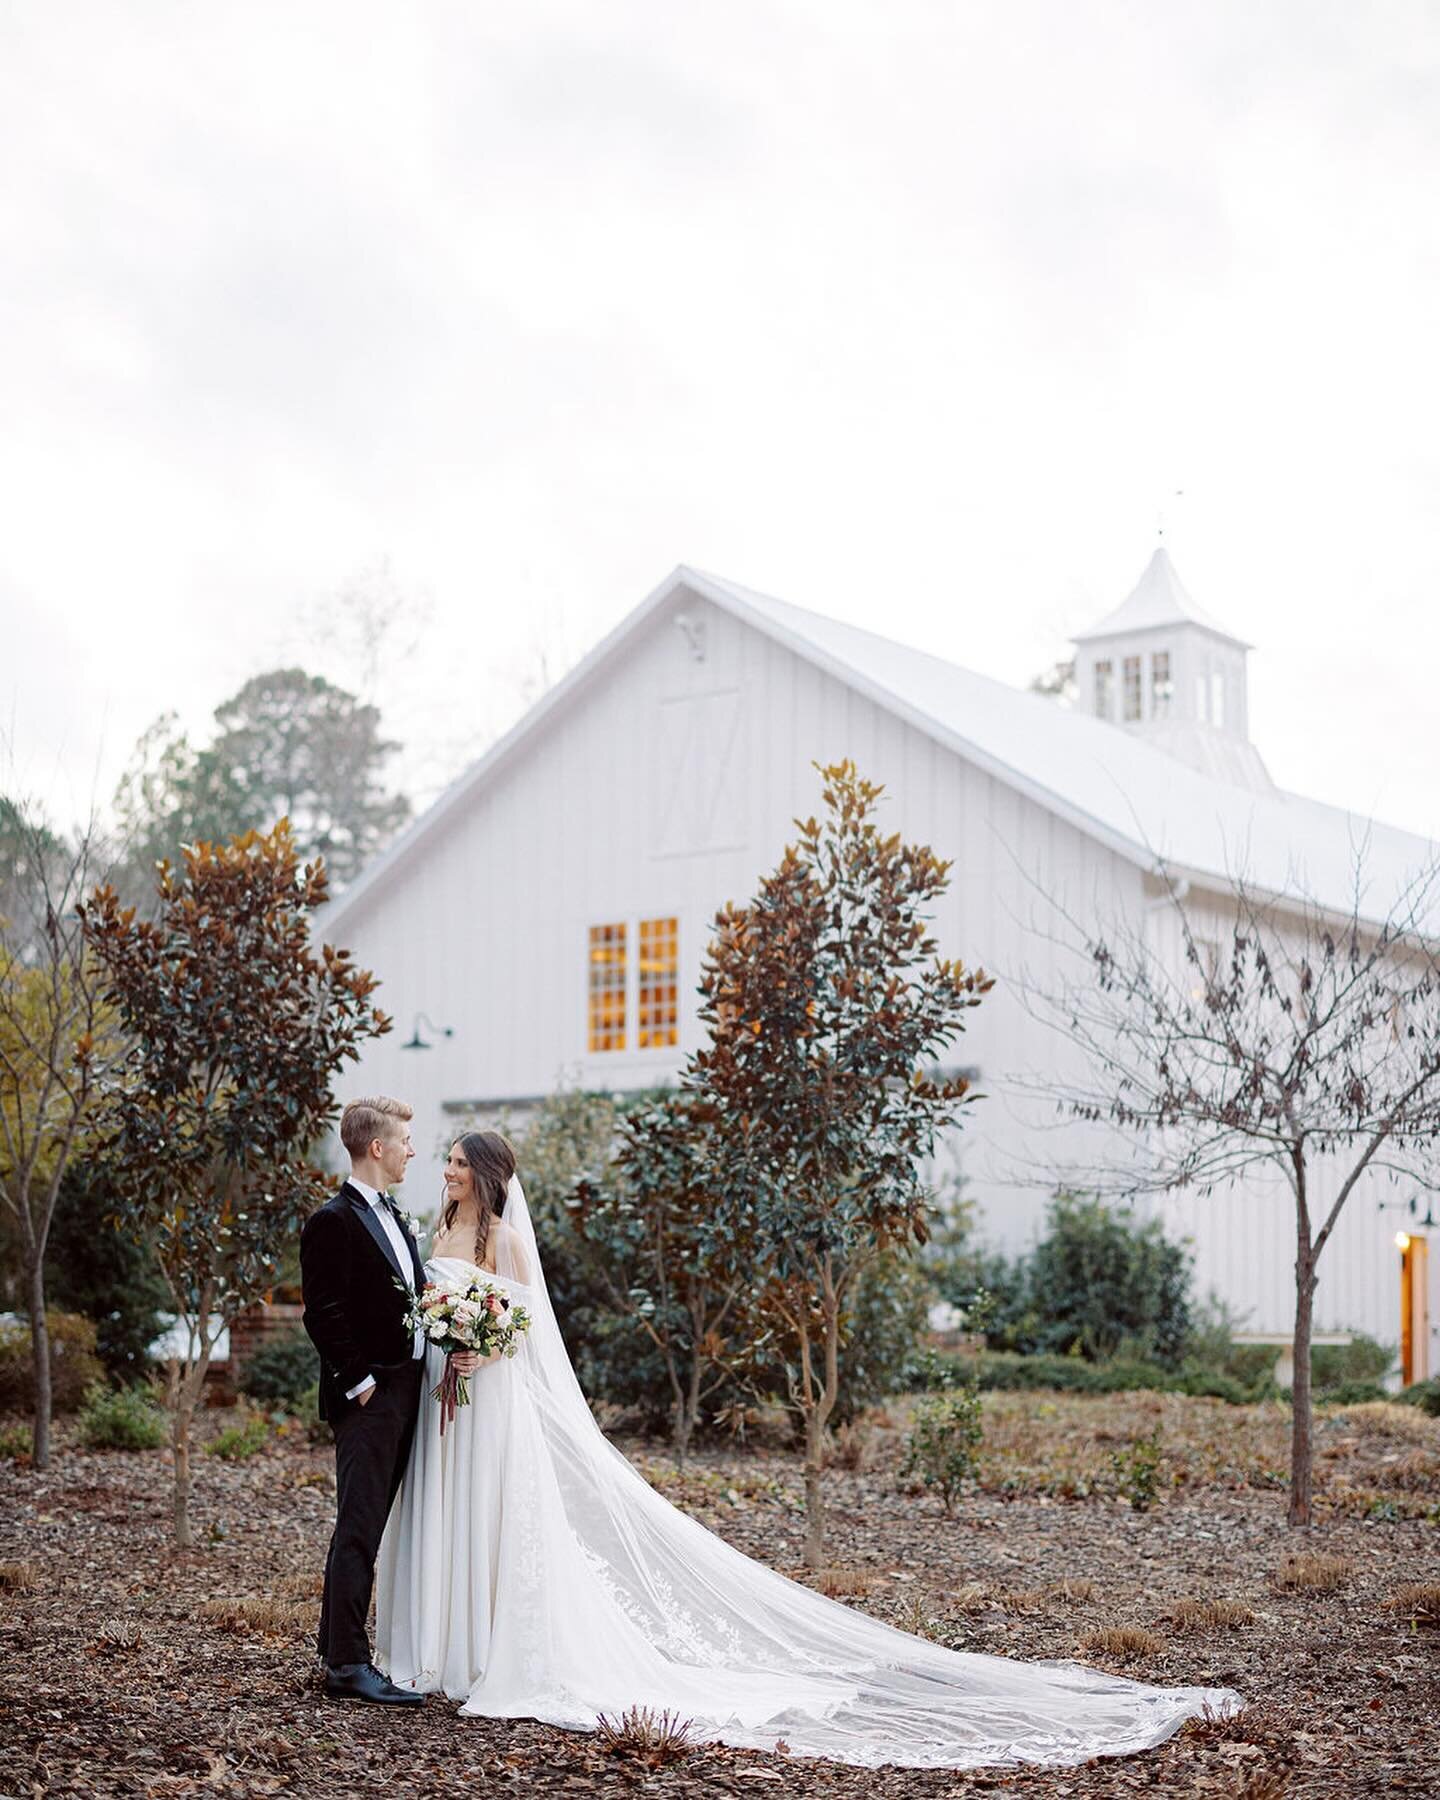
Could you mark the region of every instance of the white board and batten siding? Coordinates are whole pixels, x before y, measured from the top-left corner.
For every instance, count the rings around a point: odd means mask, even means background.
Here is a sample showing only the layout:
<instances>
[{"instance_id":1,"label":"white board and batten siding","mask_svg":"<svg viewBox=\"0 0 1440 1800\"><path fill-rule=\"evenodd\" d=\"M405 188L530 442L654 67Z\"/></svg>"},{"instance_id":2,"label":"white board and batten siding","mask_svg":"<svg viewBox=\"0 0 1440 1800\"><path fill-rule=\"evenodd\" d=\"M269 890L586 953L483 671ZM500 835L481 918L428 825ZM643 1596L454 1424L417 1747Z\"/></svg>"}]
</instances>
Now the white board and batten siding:
<instances>
[{"instance_id":1,"label":"white board and batten siding","mask_svg":"<svg viewBox=\"0 0 1440 1800\"><path fill-rule=\"evenodd\" d=\"M1022 1071L1061 1070L1073 1049L1034 1021L1015 990L1021 978L1053 986L1055 955L1042 896L1061 896L1076 915L1139 914L1148 897L1143 863L1075 798L1054 798L966 740L969 692L978 716L996 704L993 684L958 670L955 714L938 725L913 695L935 688L931 658L908 693L883 653L920 657L858 632L850 654L843 628L808 615L680 569L332 906L321 928L376 972L396 1030L367 1049L344 1092L393 1092L414 1102L417 1154L405 1192L412 1211L433 1210L446 1139L465 1110L516 1111L562 1084L622 1090L669 1081L701 1038L695 991L714 913L727 900L744 901L821 799L814 765L849 757L887 790L882 822L954 862L935 922L941 951L1000 977L947 1060L978 1069L985 1100L969 1110L960 1158L987 1235L1014 1250L1032 1236L1045 1202L1036 1171L1064 1155L1052 1108L1017 1091L1006 1079ZM1167 1228L1194 1242L1198 1277L1256 1329L1284 1329L1291 1315L1292 1226L1287 1196L1253 1183L1229 1195L1160 1203ZM1318 1322L1396 1339L1395 1222L1358 1194L1323 1270ZM636 939L641 920L678 920L678 1046L636 1049ZM629 955L626 1048L594 1053L587 1042L591 927L624 923ZM1015 693L1041 731L1060 710ZM405 1050L418 1016L429 1049Z\"/></svg>"}]
</instances>

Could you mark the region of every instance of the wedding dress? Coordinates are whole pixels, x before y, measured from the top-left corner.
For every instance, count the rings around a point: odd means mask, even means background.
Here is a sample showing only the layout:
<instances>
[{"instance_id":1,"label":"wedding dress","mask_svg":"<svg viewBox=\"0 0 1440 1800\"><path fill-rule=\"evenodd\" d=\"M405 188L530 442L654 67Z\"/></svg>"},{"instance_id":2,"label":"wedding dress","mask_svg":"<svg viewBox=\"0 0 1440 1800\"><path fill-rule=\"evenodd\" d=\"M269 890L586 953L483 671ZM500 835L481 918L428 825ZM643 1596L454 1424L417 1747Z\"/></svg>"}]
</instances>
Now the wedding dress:
<instances>
[{"instance_id":1,"label":"wedding dress","mask_svg":"<svg viewBox=\"0 0 1440 1800\"><path fill-rule=\"evenodd\" d=\"M1073 1663L1032 1663L944 1649L843 1606L746 1557L664 1500L604 1437L583 1398L550 1305L522 1187L511 1181L495 1281L529 1309L534 1324L514 1357L483 1365L470 1380L471 1402L440 1435L440 1408L428 1397L444 1366L432 1348L408 1472L382 1541L377 1578L377 1661L393 1680L460 1701L462 1715L529 1718L583 1730L636 1704L693 1720L696 1738L869 1766L1064 1765L1152 1748L1206 1706L1222 1714L1242 1704L1230 1690L1150 1687ZM478 1273L471 1263L440 1257L426 1266L431 1279L459 1282Z\"/></svg>"}]
</instances>

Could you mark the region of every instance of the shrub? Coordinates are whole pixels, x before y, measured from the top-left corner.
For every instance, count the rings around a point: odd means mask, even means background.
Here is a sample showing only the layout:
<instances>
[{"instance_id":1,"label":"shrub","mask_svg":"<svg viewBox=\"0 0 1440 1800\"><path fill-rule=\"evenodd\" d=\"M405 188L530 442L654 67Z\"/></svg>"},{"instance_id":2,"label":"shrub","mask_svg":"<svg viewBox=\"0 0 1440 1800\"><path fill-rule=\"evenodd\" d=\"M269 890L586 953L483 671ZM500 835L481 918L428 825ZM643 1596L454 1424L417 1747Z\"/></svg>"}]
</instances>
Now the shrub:
<instances>
[{"instance_id":1,"label":"shrub","mask_svg":"<svg viewBox=\"0 0 1440 1800\"><path fill-rule=\"evenodd\" d=\"M173 1304L150 1245L119 1229L109 1217L105 1191L108 1178L103 1157L70 1167L62 1184L46 1252L46 1290L56 1308L79 1314L95 1322L97 1354L112 1378L127 1382L145 1374L149 1346L161 1332Z\"/></svg>"},{"instance_id":2,"label":"shrub","mask_svg":"<svg viewBox=\"0 0 1440 1800\"><path fill-rule=\"evenodd\" d=\"M244 1364L238 1382L240 1391L253 1400L292 1412L300 1410L308 1390L318 1387L320 1370L318 1353L302 1328L292 1328L268 1337Z\"/></svg>"},{"instance_id":3,"label":"shrub","mask_svg":"<svg viewBox=\"0 0 1440 1800\"><path fill-rule=\"evenodd\" d=\"M75 1412L85 1401L91 1387L104 1379L104 1369L96 1354L96 1328L88 1319L69 1313L47 1310L46 1318L50 1336L50 1358L53 1410L57 1413ZM28 1319L17 1323L0 1325L0 1412L33 1410L35 1402L31 1337Z\"/></svg>"},{"instance_id":4,"label":"shrub","mask_svg":"<svg viewBox=\"0 0 1440 1800\"><path fill-rule=\"evenodd\" d=\"M252 1413L222 1430L206 1447L207 1454L229 1461L246 1460L262 1449L270 1437L271 1429L269 1422L262 1414Z\"/></svg>"},{"instance_id":5,"label":"shrub","mask_svg":"<svg viewBox=\"0 0 1440 1800\"><path fill-rule=\"evenodd\" d=\"M0 1428L0 1458L21 1461L28 1459L34 1453L31 1426L20 1424Z\"/></svg>"},{"instance_id":6,"label":"shrub","mask_svg":"<svg viewBox=\"0 0 1440 1800\"><path fill-rule=\"evenodd\" d=\"M156 1407L145 1390L139 1387L109 1388L98 1382L90 1389L78 1422L82 1441L88 1448L139 1451L157 1448L167 1442L168 1430L165 1415Z\"/></svg>"},{"instance_id":7,"label":"shrub","mask_svg":"<svg viewBox=\"0 0 1440 1800\"><path fill-rule=\"evenodd\" d=\"M1137 1341L1157 1360L1171 1367L1181 1361L1190 1327L1190 1257L1187 1250L1167 1238L1157 1219L1138 1223L1097 1199L1061 1194L1051 1202L1046 1232L1031 1255L1029 1276L1032 1304L1041 1316L1033 1348L1042 1351L1066 1351L1075 1346L1092 1360L1114 1354L1125 1341Z\"/></svg>"},{"instance_id":8,"label":"shrub","mask_svg":"<svg viewBox=\"0 0 1440 1800\"><path fill-rule=\"evenodd\" d=\"M1342 1405L1350 1405L1387 1402L1390 1398L1384 1388L1375 1383L1366 1381L1348 1381L1316 1392L1315 1398L1318 1403Z\"/></svg>"},{"instance_id":9,"label":"shrub","mask_svg":"<svg viewBox=\"0 0 1440 1800\"><path fill-rule=\"evenodd\" d=\"M1177 1377L1157 1364L1121 1358L1095 1363L1078 1356L1032 1355L990 1351L971 1358L927 1350L911 1363L912 1385L944 1391L973 1382L982 1391L1024 1391L1047 1390L1098 1394L1143 1390L1162 1390L1176 1386Z\"/></svg>"},{"instance_id":10,"label":"shrub","mask_svg":"<svg viewBox=\"0 0 1440 1800\"><path fill-rule=\"evenodd\" d=\"M1343 1386L1378 1385L1395 1363L1396 1349L1357 1332L1348 1345L1322 1345L1313 1347L1311 1356L1312 1382L1318 1396L1322 1391Z\"/></svg>"},{"instance_id":11,"label":"shrub","mask_svg":"<svg viewBox=\"0 0 1440 1800\"><path fill-rule=\"evenodd\" d=\"M838 1425L854 1420L865 1408L904 1390L909 1383L909 1371L925 1334L931 1286L924 1270L915 1258L894 1250L883 1254L863 1274L845 1320L839 1397L831 1423Z\"/></svg>"},{"instance_id":12,"label":"shrub","mask_svg":"<svg viewBox=\"0 0 1440 1800\"><path fill-rule=\"evenodd\" d=\"M1432 1379L1412 1384L1404 1389L1397 1397L1400 1402L1414 1406L1431 1416L1440 1417L1440 1379Z\"/></svg>"},{"instance_id":13,"label":"shrub","mask_svg":"<svg viewBox=\"0 0 1440 1800\"><path fill-rule=\"evenodd\" d=\"M1159 1433L1155 1432L1137 1438L1125 1449L1114 1454L1112 1464L1121 1493L1128 1499L1133 1510L1140 1512L1147 1511L1157 1499L1161 1478L1161 1453Z\"/></svg>"},{"instance_id":14,"label":"shrub","mask_svg":"<svg viewBox=\"0 0 1440 1800\"><path fill-rule=\"evenodd\" d=\"M317 1380L298 1398L293 1411L305 1426L308 1439L313 1443L327 1443L333 1440L333 1431L328 1422L319 1418L319 1385Z\"/></svg>"},{"instance_id":15,"label":"shrub","mask_svg":"<svg viewBox=\"0 0 1440 1800\"><path fill-rule=\"evenodd\" d=\"M918 1475L926 1487L938 1489L947 1516L951 1515L964 1481L976 1473L978 1448L983 1438L982 1406L978 1389L972 1384L921 1401L916 1408L915 1423L907 1438L902 1479Z\"/></svg>"}]
</instances>

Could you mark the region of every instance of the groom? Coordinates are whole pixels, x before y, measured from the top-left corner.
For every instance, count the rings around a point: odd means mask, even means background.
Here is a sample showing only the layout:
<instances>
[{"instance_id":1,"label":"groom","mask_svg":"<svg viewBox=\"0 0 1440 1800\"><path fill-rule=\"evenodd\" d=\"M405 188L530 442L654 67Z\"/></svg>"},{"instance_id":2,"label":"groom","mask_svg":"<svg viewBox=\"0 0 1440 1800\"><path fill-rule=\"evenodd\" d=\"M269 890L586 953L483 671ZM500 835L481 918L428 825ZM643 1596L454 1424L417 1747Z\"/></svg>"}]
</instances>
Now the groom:
<instances>
[{"instance_id":1,"label":"groom","mask_svg":"<svg viewBox=\"0 0 1440 1800\"><path fill-rule=\"evenodd\" d=\"M300 1244L305 1327L321 1356L319 1410L334 1429L336 1456L336 1523L327 1558L318 1640L328 1698L396 1705L422 1705L423 1694L393 1685L373 1664L366 1630L379 1543L409 1456L422 1387L424 1339L404 1326L408 1295L424 1284L423 1266L413 1237L386 1188L405 1179L407 1163L414 1154L408 1124L414 1109L400 1100L380 1097L351 1101L343 1110L339 1131L353 1171L337 1193L305 1223Z\"/></svg>"}]
</instances>

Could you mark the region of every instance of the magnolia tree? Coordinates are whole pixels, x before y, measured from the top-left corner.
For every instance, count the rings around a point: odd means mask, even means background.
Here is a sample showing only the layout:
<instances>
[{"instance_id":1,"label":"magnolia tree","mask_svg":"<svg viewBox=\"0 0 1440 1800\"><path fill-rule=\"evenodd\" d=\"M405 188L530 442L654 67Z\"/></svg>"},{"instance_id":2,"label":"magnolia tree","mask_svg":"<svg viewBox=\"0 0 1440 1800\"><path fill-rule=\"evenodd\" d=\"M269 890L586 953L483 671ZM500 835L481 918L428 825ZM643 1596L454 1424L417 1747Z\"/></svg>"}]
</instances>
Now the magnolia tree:
<instances>
[{"instance_id":1,"label":"magnolia tree","mask_svg":"<svg viewBox=\"0 0 1440 1800\"><path fill-rule=\"evenodd\" d=\"M568 1203L573 1225L593 1254L591 1262L615 1311L645 1333L660 1355L670 1387L673 1449L681 1467L705 1405L728 1378L730 1352L753 1336L749 1278L738 1246L715 1233L716 1199L711 1173L717 1160L697 1119L694 1095L680 1092L665 1095L620 1122L614 1155L605 1177L579 1180Z\"/></svg>"},{"instance_id":2,"label":"magnolia tree","mask_svg":"<svg viewBox=\"0 0 1440 1800\"><path fill-rule=\"evenodd\" d=\"M1186 884L1167 879L1161 909L1173 928L1118 922L1097 933L1072 925L1071 948L1083 951L1080 973L1030 1004L1074 1044L1080 1076L1042 1087L1068 1114L1118 1128L1130 1142L1089 1176L1094 1184L1121 1195L1193 1191L1201 1195L1268 1170L1282 1181L1293 1205L1295 1304L1292 1456L1289 1523L1305 1527L1312 1519L1313 1443L1310 1342L1319 1263L1345 1208L1366 1176L1400 1176L1425 1188L1435 1185L1440 1141L1440 966L1436 959L1440 870L1432 866L1410 883L1383 920L1370 918L1361 859L1348 915L1338 916L1309 901L1274 902L1244 886L1203 915Z\"/></svg>"},{"instance_id":3,"label":"magnolia tree","mask_svg":"<svg viewBox=\"0 0 1440 1800\"><path fill-rule=\"evenodd\" d=\"M980 972L939 957L927 921L950 870L931 850L881 833L874 817L882 789L862 779L849 761L822 769L825 818L799 823L799 837L748 905L722 910L703 973L701 1013L711 1029L711 1046L692 1057L684 1078L706 1149L706 1181L716 1198L702 1237L712 1254L733 1257L787 1366L788 1397L804 1428L807 1527L805 1557L812 1568L824 1562L824 1447L838 1396L848 1304L863 1273L886 1248L925 1241L928 1194L924 1170L941 1127L958 1122L968 1082L937 1072L936 1063L992 983Z\"/></svg>"},{"instance_id":4,"label":"magnolia tree","mask_svg":"<svg viewBox=\"0 0 1440 1800\"><path fill-rule=\"evenodd\" d=\"M87 955L76 905L94 875L95 839L88 830L72 845L53 834L29 807L0 799L0 1199L21 1247L33 1361L33 1455L36 1468L48 1468L52 1403L50 1347L46 1316L45 1254L67 1170L83 1145L94 1098L97 1053L107 1025L94 961Z\"/></svg>"},{"instance_id":5,"label":"magnolia tree","mask_svg":"<svg viewBox=\"0 0 1440 1800\"><path fill-rule=\"evenodd\" d=\"M340 949L311 947L308 916L327 899L326 873L319 862L300 867L288 825L284 820L269 833L187 848L179 871L162 864L156 919L142 919L105 886L84 909L85 931L129 1043L101 1072L111 1203L120 1222L152 1244L187 1340L171 1381L175 1539L190 1546L190 1430L217 1338L240 1311L265 1295L304 1218L324 1191L324 1178L306 1158L332 1117L332 1079L365 1040L389 1030L391 1022L371 1004L375 980Z\"/></svg>"}]
</instances>

